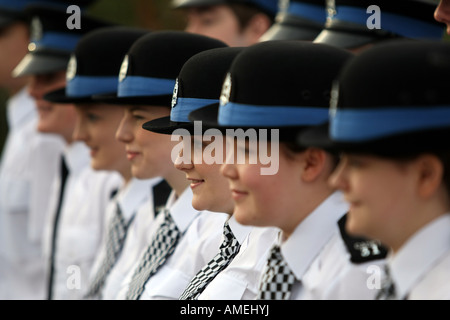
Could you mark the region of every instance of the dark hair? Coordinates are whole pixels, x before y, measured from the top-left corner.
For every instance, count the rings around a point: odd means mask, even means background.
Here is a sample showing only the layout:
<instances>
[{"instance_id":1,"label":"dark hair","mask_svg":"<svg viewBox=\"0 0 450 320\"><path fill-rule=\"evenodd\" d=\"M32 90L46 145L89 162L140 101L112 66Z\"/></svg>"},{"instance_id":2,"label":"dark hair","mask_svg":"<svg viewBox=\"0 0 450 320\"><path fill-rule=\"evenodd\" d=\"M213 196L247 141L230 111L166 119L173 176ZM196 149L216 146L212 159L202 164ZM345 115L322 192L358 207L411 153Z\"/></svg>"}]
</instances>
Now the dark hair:
<instances>
[{"instance_id":1,"label":"dark hair","mask_svg":"<svg viewBox=\"0 0 450 320\"><path fill-rule=\"evenodd\" d=\"M236 16L240 26L241 31L245 29L248 25L252 18L256 15L261 13L267 15L271 22L272 23L274 22L274 18L255 6L251 4L230 3L228 5Z\"/></svg>"}]
</instances>

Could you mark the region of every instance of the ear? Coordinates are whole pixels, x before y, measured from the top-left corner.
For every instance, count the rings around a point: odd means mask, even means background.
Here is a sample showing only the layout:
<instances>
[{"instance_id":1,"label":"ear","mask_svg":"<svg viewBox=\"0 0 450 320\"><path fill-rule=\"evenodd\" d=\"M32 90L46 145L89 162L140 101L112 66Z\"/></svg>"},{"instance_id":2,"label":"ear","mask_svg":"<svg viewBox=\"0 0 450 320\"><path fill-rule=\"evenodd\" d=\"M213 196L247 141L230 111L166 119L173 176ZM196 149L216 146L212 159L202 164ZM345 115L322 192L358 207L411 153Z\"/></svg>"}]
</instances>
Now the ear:
<instances>
[{"instance_id":1,"label":"ear","mask_svg":"<svg viewBox=\"0 0 450 320\"><path fill-rule=\"evenodd\" d=\"M314 148L308 148L304 153L304 158L303 156L304 163L302 175L302 179L306 182L311 182L316 180L324 174L325 172L327 160L327 155L325 151L320 149Z\"/></svg>"},{"instance_id":2,"label":"ear","mask_svg":"<svg viewBox=\"0 0 450 320\"><path fill-rule=\"evenodd\" d=\"M248 39L252 41L254 43L258 42L259 38L270 28L271 24L272 24L270 19L265 14L259 13L255 15L254 15L249 22L245 30L245 33Z\"/></svg>"},{"instance_id":3,"label":"ear","mask_svg":"<svg viewBox=\"0 0 450 320\"><path fill-rule=\"evenodd\" d=\"M443 164L439 158L430 154L426 154L421 156L416 160L416 164L418 169L418 196L425 199L429 198L434 195L439 187L441 186L444 170Z\"/></svg>"}]
</instances>

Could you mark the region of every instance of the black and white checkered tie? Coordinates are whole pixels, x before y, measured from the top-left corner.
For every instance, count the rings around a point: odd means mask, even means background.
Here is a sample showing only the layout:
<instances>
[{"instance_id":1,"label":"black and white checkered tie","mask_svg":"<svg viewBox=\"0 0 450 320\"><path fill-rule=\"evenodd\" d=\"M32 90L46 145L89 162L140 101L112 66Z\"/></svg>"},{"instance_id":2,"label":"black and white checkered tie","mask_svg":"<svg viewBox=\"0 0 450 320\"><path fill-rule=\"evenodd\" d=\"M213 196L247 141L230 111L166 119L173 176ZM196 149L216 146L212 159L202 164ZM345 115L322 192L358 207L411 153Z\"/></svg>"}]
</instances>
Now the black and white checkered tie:
<instances>
[{"instance_id":1,"label":"black and white checkered tie","mask_svg":"<svg viewBox=\"0 0 450 320\"><path fill-rule=\"evenodd\" d=\"M156 273L160 266L164 264L166 260L174 251L181 234L171 216L169 210L164 209L163 213L165 217L164 221L160 226L152 242L148 247L141 261L132 278L126 297L127 300L138 300L144 290L145 285L151 276Z\"/></svg>"},{"instance_id":2,"label":"black and white checkered tie","mask_svg":"<svg viewBox=\"0 0 450 320\"><path fill-rule=\"evenodd\" d=\"M106 251L104 259L93 280L90 284L86 298L101 298L101 294L100 292L110 271L116 262L122 250L128 228L133 218L131 218L127 223L124 218L118 202L116 205L116 209L112 218L107 234Z\"/></svg>"},{"instance_id":3,"label":"black and white checkered tie","mask_svg":"<svg viewBox=\"0 0 450 320\"><path fill-rule=\"evenodd\" d=\"M204 267L198 272L190 282L183 293L181 295L179 299L182 300L196 300L206 287L216 276L220 272L227 267L239 251L240 247L239 243L233 234L232 231L227 221L224 226L224 240L219 249L219 253Z\"/></svg>"},{"instance_id":4,"label":"black and white checkered tie","mask_svg":"<svg viewBox=\"0 0 450 320\"><path fill-rule=\"evenodd\" d=\"M263 300L287 300L290 298L292 287L296 280L294 275L284 259L281 253L279 246L274 246L271 251L265 271L262 278L259 290L258 299Z\"/></svg>"},{"instance_id":5,"label":"black and white checkered tie","mask_svg":"<svg viewBox=\"0 0 450 320\"><path fill-rule=\"evenodd\" d=\"M386 264L385 269L385 277L382 282L381 288L376 297L376 300L395 300L396 298L396 291L394 282L391 276L389 267Z\"/></svg>"}]
</instances>

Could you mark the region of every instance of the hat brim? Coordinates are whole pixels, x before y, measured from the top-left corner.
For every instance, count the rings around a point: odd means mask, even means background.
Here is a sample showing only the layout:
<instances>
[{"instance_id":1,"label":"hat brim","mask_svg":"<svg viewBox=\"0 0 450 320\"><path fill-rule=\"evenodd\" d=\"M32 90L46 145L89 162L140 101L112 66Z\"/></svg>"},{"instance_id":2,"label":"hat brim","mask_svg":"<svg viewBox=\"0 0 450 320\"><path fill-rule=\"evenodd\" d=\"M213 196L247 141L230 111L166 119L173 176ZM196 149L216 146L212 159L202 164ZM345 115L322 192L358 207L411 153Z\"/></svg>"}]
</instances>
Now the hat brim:
<instances>
[{"instance_id":1,"label":"hat brim","mask_svg":"<svg viewBox=\"0 0 450 320\"><path fill-rule=\"evenodd\" d=\"M66 96L66 90L67 89L63 88L51 92L46 94L43 98L48 101L55 103L69 104L86 103L94 103L92 102L98 103L98 101L93 100L91 96L85 97L72 97Z\"/></svg>"},{"instance_id":2,"label":"hat brim","mask_svg":"<svg viewBox=\"0 0 450 320\"><path fill-rule=\"evenodd\" d=\"M37 52L35 53L28 53L15 68L11 74L15 77L20 77L29 75L46 74L66 70L68 62L69 62L70 56L66 54L60 54L56 53L52 54L42 53Z\"/></svg>"},{"instance_id":3,"label":"hat brim","mask_svg":"<svg viewBox=\"0 0 450 320\"><path fill-rule=\"evenodd\" d=\"M118 96L117 93L110 93L112 94L107 94L93 95L92 98L94 102L100 102L109 104L128 105L148 105L161 106L165 106L170 108L171 106L172 95L148 96L121 97Z\"/></svg>"},{"instance_id":4,"label":"hat brim","mask_svg":"<svg viewBox=\"0 0 450 320\"><path fill-rule=\"evenodd\" d=\"M372 34L353 33L337 30L327 29L323 29L312 42L317 43L327 44L336 47L344 49L352 49L360 47L374 42L379 39L375 36L370 35Z\"/></svg>"},{"instance_id":5,"label":"hat brim","mask_svg":"<svg viewBox=\"0 0 450 320\"><path fill-rule=\"evenodd\" d=\"M296 27L291 25L287 25L282 23L275 23L266 31L260 39L260 42L264 41L283 40L300 40L311 41L315 39L321 31L312 28L308 28Z\"/></svg>"},{"instance_id":6,"label":"hat brim","mask_svg":"<svg viewBox=\"0 0 450 320\"><path fill-rule=\"evenodd\" d=\"M189 131L189 133L193 133L194 124L189 122L172 122L170 119L170 115L166 117L160 118L149 121L143 124L142 128L149 131L162 134L171 134L177 129L185 129Z\"/></svg>"}]
</instances>

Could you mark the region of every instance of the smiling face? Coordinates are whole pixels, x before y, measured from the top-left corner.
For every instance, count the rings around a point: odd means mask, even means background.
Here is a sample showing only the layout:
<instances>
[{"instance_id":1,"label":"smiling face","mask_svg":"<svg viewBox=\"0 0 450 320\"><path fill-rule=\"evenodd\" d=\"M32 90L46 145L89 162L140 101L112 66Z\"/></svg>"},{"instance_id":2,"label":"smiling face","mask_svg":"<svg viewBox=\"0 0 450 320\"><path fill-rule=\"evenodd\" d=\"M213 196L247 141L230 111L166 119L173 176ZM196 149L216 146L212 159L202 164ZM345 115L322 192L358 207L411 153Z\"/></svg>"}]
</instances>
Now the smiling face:
<instances>
[{"instance_id":1,"label":"smiling face","mask_svg":"<svg viewBox=\"0 0 450 320\"><path fill-rule=\"evenodd\" d=\"M117 139L125 144L127 158L131 165L133 176L140 179L147 179L160 176L167 178L171 171L175 170L171 158L171 150L177 143L171 141L171 136L167 135L150 132L141 127L145 122L168 116L170 113L170 108L161 106L125 106L125 112L116 134Z\"/></svg>"},{"instance_id":2,"label":"smiling face","mask_svg":"<svg viewBox=\"0 0 450 320\"><path fill-rule=\"evenodd\" d=\"M67 142L71 142L76 120L76 112L73 104L61 104L53 103L43 99L44 95L52 91L59 89L64 88L66 83L66 72L64 70L52 73L39 75L32 75L29 87L29 94L35 99L37 110L39 115L38 128L39 131L45 133L53 133L61 135Z\"/></svg>"},{"instance_id":3,"label":"smiling face","mask_svg":"<svg viewBox=\"0 0 450 320\"><path fill-rule=\"evenodd\" d=\"M124 108L120 106L101 104L79 104L76 107L78 117L73 136L75 140L83 141L91 150L91 165L93 169L98 170L118 171L123 176L125 180L129 180L131 176L131 166L127 158L124 144L116 139L115 135L124 114Z\"/></svg>"},{"instance_id":4,"label":"smiling face","mask_svg":"<svg viewBox=\"0 0 450 320\"><path fill-rule=\"evenodd\" d=\"M414 160L396 161L367 155L343 154L336 170L330 178L330 184L335 187L341 189L350 205L346 227L350 233L380 240L396 250L415 232L425 224L440 214L440 202L437 191L439 186L442 190L439 162L435 157L421 156ZM443 213L448 209L444 208Z\"/></svg>"},{"instance_id":5,"label":"smiling face","mask_svg":"<svg viewBox=\"0 0 450 320\"><path fill-rule=\"evenodd\" d=\"M255 163L250 160L259 158L255 155L256 150L246 143L245 149L240 151L245 154L245 161L227 158L227 162L221 168L222 174L228 179L229 185L235 205L234 215L237 221L245 225L268 226L280 227L286 235L291 233L302 219L309 213L305 206L301 209L302 190L304 186L300 177L302 169L301 153L291 157L290 153L284 145L280 143L279 158L279 171L274 175L261 175L261 168L266 167L258 159ZM239 154L239 144L237 144L234 155ZM268 149L272 150L270 144Z\"/></svg>"},{"instance_id":6,"label":"smiling face","mask_svg":"<svg viewBox=\"0 0 450 320\"><path fill-rule=\"evenodd\" d=\"M192 204L195 209L200 210L207 210L215 212L222 212L232 214L234 206L227 180L220 172L221 162L217 163L208 164L203 157L208 146L212 145L213 141L205 141L199 136L192 136L190 144L191 147L190 154L191 163L183 163L178 160L183 156L183 149L177 161L176 168L182 171L186 174L186 178L190 181L190 187L193 192L193 197ZM194 148L195 142L202 146L202 159L201 163L194 163L200 161L194 161ZM218 146L225 150L227 141L223 140L222 146ZM188 137L183 139L190 139Z\"/></svg>"}]
</instances>

